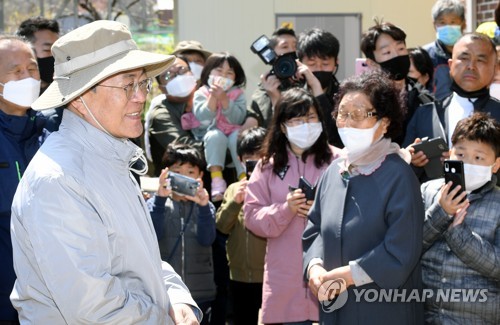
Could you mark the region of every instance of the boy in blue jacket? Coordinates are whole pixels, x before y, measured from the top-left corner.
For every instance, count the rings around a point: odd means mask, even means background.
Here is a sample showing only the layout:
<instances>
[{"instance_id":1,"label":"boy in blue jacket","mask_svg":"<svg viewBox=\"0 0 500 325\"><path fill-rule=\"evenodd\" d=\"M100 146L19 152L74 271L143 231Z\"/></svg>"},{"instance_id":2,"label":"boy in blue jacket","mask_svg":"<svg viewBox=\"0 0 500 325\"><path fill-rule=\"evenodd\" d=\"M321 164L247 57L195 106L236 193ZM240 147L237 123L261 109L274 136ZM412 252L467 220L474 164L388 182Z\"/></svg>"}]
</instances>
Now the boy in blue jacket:
<instances>
[{"instance_id":1,"label":"boy in blue jacket","mask_svg":"<svg viewBox=\"0 0 500 325\"><path fill-rule=\"evenodd\" d=\"M173 142L167 147L163 161L166 168L160 173L158 190L152 198L148 200L148 205L159 243L162 260L167 261L182 278L189 289L194 299L205 315L201 324L208 324L211 302L215 297L215 288L211 246L215 239L216 234L215 221L215 207L209 200L208 192L203 186L202 178L206 163L200 151L191 145ZM173 191L168 178L168 172L177 173L197 180L200 184L194 196L185 195Z\"/></svg>"}]
</instances>

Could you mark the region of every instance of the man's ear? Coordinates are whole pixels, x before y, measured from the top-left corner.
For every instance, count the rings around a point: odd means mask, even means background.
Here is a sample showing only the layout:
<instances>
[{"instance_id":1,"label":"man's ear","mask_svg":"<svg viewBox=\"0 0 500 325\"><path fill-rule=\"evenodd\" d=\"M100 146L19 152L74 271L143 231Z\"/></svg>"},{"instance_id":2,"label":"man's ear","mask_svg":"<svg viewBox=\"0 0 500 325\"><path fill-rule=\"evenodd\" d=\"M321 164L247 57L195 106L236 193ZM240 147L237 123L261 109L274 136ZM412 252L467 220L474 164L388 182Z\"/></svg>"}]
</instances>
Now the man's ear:
<instances>
[{"instance_id":1,"label":"man's ear","mask_svg":"<svg viewBox=\"0 0 500 325\"><path fill-rule=\"evenodd\" d=\"M86 115L87 113L87 111L84 106L82 101L81 96L80 96L71 101L68 105L68 108L75 113L82 117Z\"/></svg>"},{"instance_id":2,"label":"man's ear","mask_svg":"<svg viewBox=\"0 0 500 325\"><path fill-rule=\"evenodd\" d=\"M380 70L381 68L380 69L380 64L379 64L373 60L368 58L367 57L366 62L367 65L370 69L375 70Z\"/></svg>"}]
</instances>

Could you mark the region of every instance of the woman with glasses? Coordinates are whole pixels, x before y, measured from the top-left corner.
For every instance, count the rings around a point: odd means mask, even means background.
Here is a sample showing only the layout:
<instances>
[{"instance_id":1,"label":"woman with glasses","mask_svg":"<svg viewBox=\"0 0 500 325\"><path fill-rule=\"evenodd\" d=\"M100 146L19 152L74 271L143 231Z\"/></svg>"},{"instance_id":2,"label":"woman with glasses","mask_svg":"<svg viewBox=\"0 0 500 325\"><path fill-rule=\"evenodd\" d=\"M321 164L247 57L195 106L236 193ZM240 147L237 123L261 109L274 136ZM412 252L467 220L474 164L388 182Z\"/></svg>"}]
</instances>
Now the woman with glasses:
<instances>
[{"instance_id":1,"label":"woman with glasses","mask_svg":"<svg viewBox=\"0 0 500 325\"><path fill-rule=\"evenodd\" d=\"M149 160L153 162L154 168L154 175L159 177L163 165L162 160L166 149L168 145L176 140L183 143L194 145L200 150L202 150L202 145L201 141L196 141L190 130L182 128L182 116L192 111L193 97L197 84L196 79L190 69L187 59L180 55L170 67L160 75L156 77L157 82L162 94L153 98L145 118L145 144L146 154Z\"/></svg>"},{"instance_id":2,"label":"woman with glasses","mask_svg":"<svg viewBox=\"0 0 500 325\"><path fill-rule=\"evenodd\" d=\"M404 118L398 90L383 72L371 72L344 81L340 88L336 109L333 114L342 140L345 146L339 159L330 165L318 186L314 203L309 213L309 220L303 235L304 261L304 274L312 291L319 298L321 309L320 324L423 324L423 310L420 298L412 298L411 294L421 294L421 272L419 264L422 243L423 207L418 181L409 165L410 154L392 141L401 131Z\"/></svg>"},{"instance_id":3,"label":"woman with glasses","mask_svg":"<svg viewBox=\"0 0 500 325\"><path fill-rule=\"evenodd\" d=\"M274 116L263 144L263 157L256 166L248 183L244 206L245 226L256 235L267 239L262 304L262 322L266 324L275 323L291 323L310 324L318 320L319 316L317 298L313 295L304 281L301 270L302 260L302 246L301 237L307 221L307 214L315 198L311 196L307 198L302 190L298 189L301 177L314 186L333 159L337 157L340 149L328 145L328 137L326 132L324 119L318 103L312 94L302 88L291 88L283 93L275 108Z\"/></svg>"}]
</instances>

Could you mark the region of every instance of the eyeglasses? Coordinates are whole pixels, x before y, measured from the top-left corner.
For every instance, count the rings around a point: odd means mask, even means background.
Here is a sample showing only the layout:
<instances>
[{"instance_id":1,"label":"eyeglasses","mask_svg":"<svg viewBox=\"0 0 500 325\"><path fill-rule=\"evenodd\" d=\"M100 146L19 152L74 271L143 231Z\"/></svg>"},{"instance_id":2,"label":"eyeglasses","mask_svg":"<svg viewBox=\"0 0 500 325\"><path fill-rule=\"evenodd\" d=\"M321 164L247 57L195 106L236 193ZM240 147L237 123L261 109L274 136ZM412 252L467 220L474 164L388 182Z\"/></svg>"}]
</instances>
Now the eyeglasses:
<instances>
[{"instance_id":1,"label":"eyeglasses","mask_svg":"<svg viewBox=\"0 0 500 325\"><path fill-rule=\"evenodd\" d=\"M166 82L167 82L179 75L183 75L191 70L188 69L188 67L182 66L177 69L173 69L166 71L166 73L160 78L162 79Z\"/></svg>"},{"instance_id":2,"label":"eyeglasses","mask_svg":"<svg viewBox=\"0 0 500 325\"><path fill-rule=\"evenodd\" d=\"M296 117L289 120L284 123L286 126L291 127L302 125L306 123L315 123L319 122L319 119L317 114L309 114L308 116Z\"/></svg>"},{"instance_id":3,"label":"eyeglasses","mask_svg":"<svg viewBox=\"0 0 500 325\"><path fill-rule=\"evenodd\" d=\"M119 86L103 85L99 84L95 86L98 86L112 88L123 89L125 92L127 100L129 100L138 93L139 89L146 95L151 91L152 85L152 80L151 78L147 78L137 83L135 82L131 82L127 85L123 87Z\"/></svg>"},{"instance_id":4,"label":"eyeglasses","mask_svg":"<svg viewBox=\"0 0 500 325\"><path fill-rule=\"evenodd\" d=\"M354 121L359 122L364 120L367 118L374 117L378 115L376 111L370 111L368 112L364 110L358 108L350 112L346 112L342 111L343 110L333 112L332 117L337 121L341 122L345 122L349 116L352 121Z\"/></svg>"}]
</instances>

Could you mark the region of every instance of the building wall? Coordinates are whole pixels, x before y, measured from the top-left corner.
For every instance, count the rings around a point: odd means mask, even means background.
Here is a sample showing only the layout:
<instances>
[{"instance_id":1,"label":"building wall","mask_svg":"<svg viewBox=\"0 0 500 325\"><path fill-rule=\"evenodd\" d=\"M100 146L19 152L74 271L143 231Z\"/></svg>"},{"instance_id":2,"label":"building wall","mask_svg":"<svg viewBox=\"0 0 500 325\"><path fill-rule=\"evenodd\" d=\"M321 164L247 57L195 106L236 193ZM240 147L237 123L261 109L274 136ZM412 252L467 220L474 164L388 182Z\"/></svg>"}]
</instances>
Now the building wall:
<instances>
[{"instance_id":1,"label":"building wall","mask_svg":"<svg viewBox=\"0 0 500 325\"><path fill-rule=\"evenodd\" d=\"M494 11L497 6L500 2L497 0L475 0L478 2L476 3L477 9L477 21L478 25L483 22L490 21L494 21L495 17L494 16Z\"/></svg>"},{"instance_id":2,"label":"building wall","mask_svg":"<svg viewBox=\"0 0 500 325\"><path fill-rule=\"evenodd\" d=\"M242 64L247 76L246 94L248 99L259 81L260 74L269 70L269 66L265 66L256 55L250 51L250 44L262 34L270 35L276 27L276 14L313 14L362 13L362 31L367 30L373 23L373 17L381 18L402 28L407 34L407 47L412 47L426 44L434 40L435 34L432 23L431 10L434 0L407 1L381 0L346 1L318 0L252 0L248 1L238 0L176 0L175 5L177 29L177 40L195 39L201 42L208 50L215 51L226 50L235 55ZM352 58L340 58L340 64L342 69L343 60L350 62Z\"/></svg>"}]
</instances>

